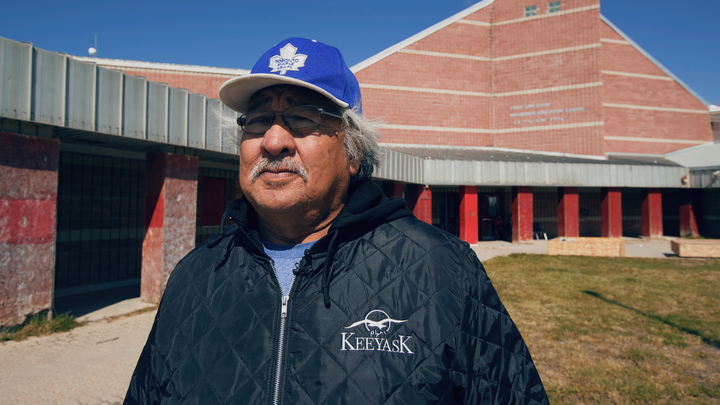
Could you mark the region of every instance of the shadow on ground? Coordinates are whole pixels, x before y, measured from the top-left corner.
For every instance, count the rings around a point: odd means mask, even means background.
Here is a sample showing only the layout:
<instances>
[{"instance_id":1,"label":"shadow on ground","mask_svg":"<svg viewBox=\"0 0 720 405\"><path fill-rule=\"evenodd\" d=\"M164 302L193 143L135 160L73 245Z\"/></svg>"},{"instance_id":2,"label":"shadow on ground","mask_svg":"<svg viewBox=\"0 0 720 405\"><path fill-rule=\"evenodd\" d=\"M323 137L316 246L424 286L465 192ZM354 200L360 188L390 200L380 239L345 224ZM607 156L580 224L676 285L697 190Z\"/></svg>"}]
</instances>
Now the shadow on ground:
<instances>
[{"instance_id":1,"label":"shadow on ground","mask_svg":"<svg viewBox=\"0 0 720 405\"><path fill-rule=\"evenodd\" d=\"M54 310L55 314L62 314L67 312L76 317L80 317L100 309L125 300L140 297L140 284L127 286L112 289L92 292L64 297L57 297L54 301Z\"/></svg>"},{"instance_id":2,"label":"shadow on ground","mask_svg":"<svg viewBox=\"0 0 720 405\"><path fill-rule=\"evenodd\" d=\"M713 346L716 348L720 349L720 341L704 336L703 333L697 330L681 326L662 317L656 315L648 314L640 310L633 308L614 300L607 298L596 292L585 290L583 293L599 299L605 302L634 312L645 317L662 323L677 329L683 332L700 337L703 343Z\"/></svg>"}]
</instances>

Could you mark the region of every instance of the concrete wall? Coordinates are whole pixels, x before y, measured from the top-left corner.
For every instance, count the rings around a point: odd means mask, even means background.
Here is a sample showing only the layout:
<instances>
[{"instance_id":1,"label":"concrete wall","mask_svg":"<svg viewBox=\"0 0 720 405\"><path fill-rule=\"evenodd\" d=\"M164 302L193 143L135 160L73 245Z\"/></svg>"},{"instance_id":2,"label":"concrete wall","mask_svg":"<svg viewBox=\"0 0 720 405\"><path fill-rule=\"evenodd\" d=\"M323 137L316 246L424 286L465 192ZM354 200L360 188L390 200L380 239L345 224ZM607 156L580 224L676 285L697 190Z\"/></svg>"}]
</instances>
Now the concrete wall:
<instances>
[{"instance_id":1,"label":"concrete wall","mask_svg":"<svg viewBox=\"0 0 720 405\"><path fill-rule=\"evenodd\" d=\"M182 258L195 247L198 164L198 157L164 153L148 154L147 163L145 201L145 226L146 230L143 246L141 297L144 302L159 303L171 272Z\"/></svg>"},{"instance_id":2,"label":"concrete wall","mask_svg":"<svg viewBox=\"0 0 720 405\"><path fill-rule=\"evenodd\" d=\"M27 316L50 308L52 303L54 254L59 155L59 144L58 140L0 132L0 326L21 323Z\"/></svg>"}]
</instances>

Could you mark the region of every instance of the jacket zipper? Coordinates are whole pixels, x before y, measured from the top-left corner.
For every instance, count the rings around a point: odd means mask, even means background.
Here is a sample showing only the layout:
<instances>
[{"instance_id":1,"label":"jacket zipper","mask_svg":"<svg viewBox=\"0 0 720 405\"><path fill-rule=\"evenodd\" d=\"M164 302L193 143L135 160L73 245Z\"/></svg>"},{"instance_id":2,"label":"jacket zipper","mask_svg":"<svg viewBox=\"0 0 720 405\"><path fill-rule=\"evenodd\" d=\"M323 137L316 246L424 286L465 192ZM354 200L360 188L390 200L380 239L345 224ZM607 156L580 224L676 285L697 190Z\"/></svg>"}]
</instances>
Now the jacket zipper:
<instances>
[{"instance_id":1,"label":"jacket zipper","mask_svg":"<svg viewBox=\"0 0 720 405\"><path fill-rule=\"evenodd\" d=\"M278 405L280 393L282 363L284 355L284 350L285 328L288 309L289 295L294 284L295 278L294 276L288 291L288 295L283 295L281 301L281 312L280 329L278 345L278 350L273 400L273 405ZM274 263L271 259L270 263L279 286L280 286L280 281L274 266Z\"/></svg>"}]
</instances>

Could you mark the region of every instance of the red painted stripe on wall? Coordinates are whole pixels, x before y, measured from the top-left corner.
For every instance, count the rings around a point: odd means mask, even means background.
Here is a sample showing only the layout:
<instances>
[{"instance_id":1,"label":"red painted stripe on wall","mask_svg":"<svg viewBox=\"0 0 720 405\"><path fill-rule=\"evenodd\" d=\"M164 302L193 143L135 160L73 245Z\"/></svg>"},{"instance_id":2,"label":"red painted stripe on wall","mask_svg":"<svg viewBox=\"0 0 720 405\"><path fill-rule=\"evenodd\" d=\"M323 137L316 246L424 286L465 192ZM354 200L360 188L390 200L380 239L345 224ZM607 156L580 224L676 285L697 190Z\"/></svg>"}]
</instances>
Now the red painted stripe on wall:
<instances>
[{"instance_id":1,"label":"red painted stripe on wall","mask_svg":"<svg viewBox=\"0 0 720 405\"><path fill-rule=\"evenodd\" d=\"M11 200L0 198L0 243L5 243L10 245L54 243L54 236L56 220L56 195L45 201L33 200Z\"/></svg>"}]
</instances>

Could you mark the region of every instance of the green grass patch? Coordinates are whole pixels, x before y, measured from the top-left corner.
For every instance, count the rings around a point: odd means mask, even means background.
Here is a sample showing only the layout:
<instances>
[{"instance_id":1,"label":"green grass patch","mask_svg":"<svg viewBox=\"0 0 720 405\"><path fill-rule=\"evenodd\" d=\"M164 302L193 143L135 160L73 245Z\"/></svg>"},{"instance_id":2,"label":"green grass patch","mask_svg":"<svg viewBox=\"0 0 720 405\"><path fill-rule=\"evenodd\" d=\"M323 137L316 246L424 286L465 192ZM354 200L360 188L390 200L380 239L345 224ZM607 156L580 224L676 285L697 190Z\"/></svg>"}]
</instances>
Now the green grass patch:
<instances>
[{"instance_id":1,"label":"green grass patch","mask_svg":"<svg viewBox=\"0 0 720 405\"><path fill-rule=\"evenodd\" d=\"M641 404L674 403L693 404L720 403L720 261L714 260L565 257L538 255L516 254L492 259L484 264L502 300L523 334L532 354L553 404Z\"/></svg>"},{"instance_id":2,"label":"green grass patch","mask_svg":"<svg viewBox=\"0 0 720 405\"><path fill-rule=\"evenodd\" d=\"M33 336L43 336L58 332L68 331L83 324L77 321L76 318L68 313L57 315L52 320L48 320L47 314L38 314L33 316L27 317L24 323L4 330L0 335L0 342L11 341L9 340L21 341Z\"/></svg>"},{"instance_id":3,"label":"green grass patch","mask_svg":"<svg viewBox=\"0 0 720 405\"><path fill-rule=\"evenodd\" d=\"M689 394L693 397L703 397L720 398L720 384L716 384L706 385L700 385L690 390Z\"/></svg>"}]
</instances>

